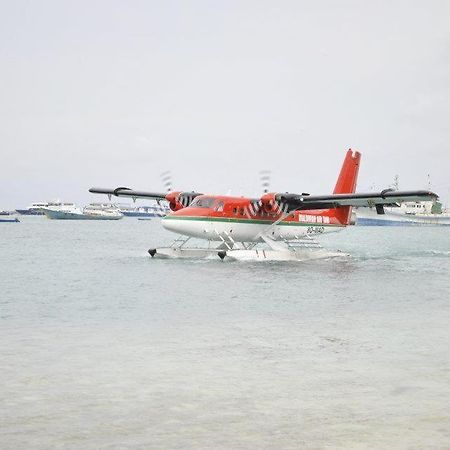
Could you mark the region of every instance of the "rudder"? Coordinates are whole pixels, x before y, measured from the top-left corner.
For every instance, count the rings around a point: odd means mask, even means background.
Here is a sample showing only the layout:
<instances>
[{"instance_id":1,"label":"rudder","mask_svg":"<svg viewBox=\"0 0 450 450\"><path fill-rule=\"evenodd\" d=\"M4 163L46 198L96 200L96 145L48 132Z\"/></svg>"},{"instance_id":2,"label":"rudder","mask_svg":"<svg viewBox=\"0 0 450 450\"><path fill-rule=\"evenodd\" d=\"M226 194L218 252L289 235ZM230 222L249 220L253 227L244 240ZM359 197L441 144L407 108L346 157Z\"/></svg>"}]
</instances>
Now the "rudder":
<instances>
[{"instance_id":1,"label":"rudder","mask_svg":"<svg viewBox=\"0 0 450 450\"><path fill-rule=\"evenodd\" d=\"M358 175L361 155L358 151L353 152L351 148L347 152L343 163L334 189L333 194L343 194L354 193L356 189ZM350 222L352 207L348 206L335 208L335 217L343 224L348 225Z\"/></svg>"}]
</instances>

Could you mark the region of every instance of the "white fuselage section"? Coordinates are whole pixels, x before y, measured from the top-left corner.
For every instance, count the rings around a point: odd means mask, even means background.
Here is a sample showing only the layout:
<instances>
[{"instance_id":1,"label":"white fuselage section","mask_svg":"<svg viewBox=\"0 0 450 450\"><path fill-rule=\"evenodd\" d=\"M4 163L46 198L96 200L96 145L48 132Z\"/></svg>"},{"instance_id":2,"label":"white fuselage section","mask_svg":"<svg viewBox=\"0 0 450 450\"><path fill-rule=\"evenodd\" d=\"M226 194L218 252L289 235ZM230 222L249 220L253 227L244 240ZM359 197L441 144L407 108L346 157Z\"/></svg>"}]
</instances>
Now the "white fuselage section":
<instances>
[{"instance_id":1,"label":"white fuselage section","mask_svg":"<svg viewBox=\"0 0 450 450\"><path fill-rule=\"evenodd\" d=\"M202 217L197 219L194 217L180 217L170 215L162 219L162 224L166 229L176 233L192 237L215 241L222 241L224 236L228 236L237 242L261 242L263 234L275 240L292 240L306 235L315 236L327 233L339 231L344 228L343 226L327 224L312 224L296 222L281 222L276 225L270 223L261 223L261 221L236 221L232 219L219 220L211 218Z\"/></svg>"}]
</instances>

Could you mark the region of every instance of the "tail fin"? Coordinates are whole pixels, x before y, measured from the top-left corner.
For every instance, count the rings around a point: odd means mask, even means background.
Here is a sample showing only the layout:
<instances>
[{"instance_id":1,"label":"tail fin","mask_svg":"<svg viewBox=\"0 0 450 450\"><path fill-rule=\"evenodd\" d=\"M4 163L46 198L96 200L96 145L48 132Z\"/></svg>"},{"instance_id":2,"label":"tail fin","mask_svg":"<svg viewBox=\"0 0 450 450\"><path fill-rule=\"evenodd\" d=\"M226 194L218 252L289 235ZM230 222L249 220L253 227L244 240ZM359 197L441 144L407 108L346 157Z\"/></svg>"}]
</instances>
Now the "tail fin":
<instances>
[{"instance_id":1,"label":"tail fin","mask_svg":"<svg viewBox=\"0 0 450 450\"><path fill-rule=\"evenodd\" d=\"M338 194L355 193L359 168L361 155L358 151L353 152L350 148L347 152L336 183L333 193ZM352 207L348 206L335 208L335 217L343 224L348 225L350 222Z\"/></svg>"}]
</instances>

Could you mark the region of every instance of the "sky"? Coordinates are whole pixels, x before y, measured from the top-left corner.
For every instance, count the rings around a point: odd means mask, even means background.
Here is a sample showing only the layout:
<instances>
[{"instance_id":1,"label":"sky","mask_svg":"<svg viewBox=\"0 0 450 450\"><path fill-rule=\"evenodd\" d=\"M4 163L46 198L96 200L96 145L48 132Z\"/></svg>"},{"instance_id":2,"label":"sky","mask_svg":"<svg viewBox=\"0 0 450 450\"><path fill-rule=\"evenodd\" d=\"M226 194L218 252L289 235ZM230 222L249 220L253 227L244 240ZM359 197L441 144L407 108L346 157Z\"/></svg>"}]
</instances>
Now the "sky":
<instances>
[{"instance_id":1,"label":"sky","mask_svg":"<svg viewBox=\"0 0 450 450\"><path fill-rule=\"evenodd\" d=\"M174 189L238 195L258 195L261 191L260 170L271 170L271 191L323 194L331 193L347 148L362 152L358 191L387 188L398 174L401 189L423 189L430 184L448 205L450 199L450 2L446 1L259 1L43 0L38 1L0 0L0 209L23 207L34 201L65 200L83 204L104 199L86 192L90 186L112 187L126 186L141 190L162 191L161 172L171 170Z\"/></svg>"}]
</instances>

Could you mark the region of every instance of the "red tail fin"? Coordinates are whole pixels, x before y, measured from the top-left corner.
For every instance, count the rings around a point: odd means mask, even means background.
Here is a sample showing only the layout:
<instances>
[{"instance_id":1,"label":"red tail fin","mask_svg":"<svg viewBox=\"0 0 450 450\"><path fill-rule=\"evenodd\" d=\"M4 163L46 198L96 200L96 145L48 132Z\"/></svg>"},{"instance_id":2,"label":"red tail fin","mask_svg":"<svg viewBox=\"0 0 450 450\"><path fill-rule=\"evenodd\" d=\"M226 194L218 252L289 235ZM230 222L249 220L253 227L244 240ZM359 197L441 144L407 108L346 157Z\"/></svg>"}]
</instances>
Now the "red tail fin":
<instances>
[{"instance_id":1,"label":"red tail fin","mask_svg":"<svg viewBox=\"0 0 450 450\"><path fill-rule=\"evenodd\" d=\"M357 150L354 154L350 148L347 152L333 192L335 194L355 193L361 155ZM350 222L352 207L347 206L335 209L335 217L343 224L348 225Z\"/></svg>"}]
</instances>

